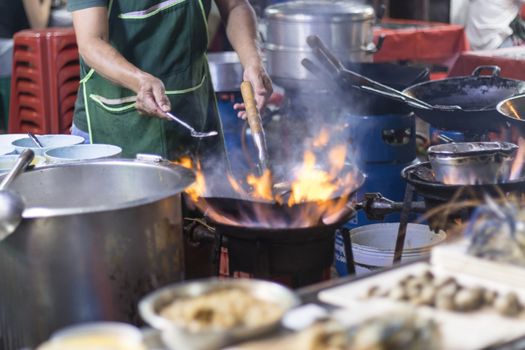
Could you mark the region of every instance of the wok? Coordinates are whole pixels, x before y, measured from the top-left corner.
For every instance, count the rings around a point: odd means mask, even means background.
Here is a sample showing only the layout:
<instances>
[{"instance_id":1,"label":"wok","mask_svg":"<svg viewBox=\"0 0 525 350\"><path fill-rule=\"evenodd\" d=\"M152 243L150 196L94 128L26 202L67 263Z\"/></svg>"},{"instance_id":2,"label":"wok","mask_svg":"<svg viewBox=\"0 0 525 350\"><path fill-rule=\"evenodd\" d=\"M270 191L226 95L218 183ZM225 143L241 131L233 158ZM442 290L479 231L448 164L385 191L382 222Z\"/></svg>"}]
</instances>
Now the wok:
<instances>
[{"instance_id":1,"label":"wok","mask_svg":"<svg viewBox=\"0 0 525 350\"><path fill-rule=\"evenodd\" d=\"M425 121L438 128L462 131L498 131L507 124L506 118L502 118L496 107L501 101L525 92L525 82L517 80L498 77L501 69L496 66L480 66L475 69L471 76L458 77L420 83L405 89L402 93L421 100L433 105L460 106L461 110L424 109L417 106L412 106L413 112ZM491 75L482 75L483 70L491 70Z\"/></svg>"},{"instance_id":2,"label":"wok","mask_svg":"<svg viewBox=\"0 0 525 350\"><path fill-rule=\"evenodd\" d=\"M497 106L498 111L510 124L515 126L519 128L523 134L525 132L525 95L519 95L504 100L500 102Z\"/></svg>"},{"instance_id":3,"label":"wok","mask_svg":"<svg viewBox=\"0 0 525 350\"><path fill-rule=\"evenodd\" d=\"M254 229L265 229L302 228L313 225L306 225L304 217L310 213L313 215L318 204L311 202L304 202L289 206L285 203L280 203L273 201L256 200L233 195L228 196L212 195L200 199L195 203L215 224L226 224L230 226L241 226ZM347 174L352 171L355 179L351 188L344 188L320 205L327 204L335 204L344 197L350 198L361 188L365 181L365 177L361 171L349 165L343 169L343 173ZM339 211L334 217L330 217L330 223L343 220L345 216L349 216L353 215L351 208L347 206ZM322 215L314 225L322 225L328 223L325 222L326 216ZM309 216L310 220L318 217ZM332 213L326 212L327 216ZM215 219L220 216L220 220Z\"/></svg>"},{"instance_id":4,"label":"wok","mask_svg":"<svg viewBox=\"0 0 525 350\"><path fill-rule=\"evenodd\" d=\"M496 109L496 105L502 100L525 92L525 82L518 80L499 78L500 68L495 66L481 66L475 69L471 76L451 78L435 81L424 82L409 87L402 92L347 69L326 47L317 36L309 36L308 43L314 50L317 58L330 73L330 79L334 79L338 86L346 92L356 89L376 94L406 103L418 117L438 128L451 130L476 132L497 131L506 125L506 118L502 118ZM313 63L307 60L302 63L309 69L313 69ZM482 71L488 69L493 72L489 75L481 75ZM315 73L319 76L321 70L317 69Z\"/></svg>"}]
</instances>

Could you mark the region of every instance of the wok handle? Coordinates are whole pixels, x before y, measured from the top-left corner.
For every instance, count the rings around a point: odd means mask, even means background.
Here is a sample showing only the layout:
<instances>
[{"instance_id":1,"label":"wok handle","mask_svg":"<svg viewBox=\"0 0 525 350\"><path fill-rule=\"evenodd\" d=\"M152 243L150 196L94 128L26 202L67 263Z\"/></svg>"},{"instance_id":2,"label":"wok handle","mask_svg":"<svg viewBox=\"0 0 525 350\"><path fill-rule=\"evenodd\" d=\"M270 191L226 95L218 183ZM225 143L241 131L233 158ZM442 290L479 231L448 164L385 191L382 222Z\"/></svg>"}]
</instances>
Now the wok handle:
<instances>
[{"instance_id":1,"label":"wok handle","mask_svg":"<svg viewBox=\"0 0 525 350\"><path fill-rule=\"evenodd\" d=\"M261 133L263 129L262 128L262 121L259 113L257 109L254 93L252 85L249 81L243 81L240 87L243 100L244 101L247 118L248 123L253 134L254 133Z\"/></svg>"},{"instance_id":2,"label":"wok handle","mask_svg":"<svg viewBox=\"0 0 525 350\"><path fill-rule=\"evenodd\" d=\"M499 66L493 65L482 65L484 66L479 66L472 71L472 76L477 77L479 77L484 70L488 71L492 71L490 72L492 73L487 76L495 77L499 77L501 72L501 68Z\"/></svg>"},{"instance_id":3,"label":"wok handle","mask_svg":"<svg viewBox=\"0 0 525 350\"><path fill-rule=\"evenodd\" d=\"M378 89L371 86L364 85L360 86L361 90L388 98L405 103L412 107L424 109L434 109L433 106L425 102L411 97L400 92L396 92L386 91L383 89Z\"/></svg>"}]
</instances>

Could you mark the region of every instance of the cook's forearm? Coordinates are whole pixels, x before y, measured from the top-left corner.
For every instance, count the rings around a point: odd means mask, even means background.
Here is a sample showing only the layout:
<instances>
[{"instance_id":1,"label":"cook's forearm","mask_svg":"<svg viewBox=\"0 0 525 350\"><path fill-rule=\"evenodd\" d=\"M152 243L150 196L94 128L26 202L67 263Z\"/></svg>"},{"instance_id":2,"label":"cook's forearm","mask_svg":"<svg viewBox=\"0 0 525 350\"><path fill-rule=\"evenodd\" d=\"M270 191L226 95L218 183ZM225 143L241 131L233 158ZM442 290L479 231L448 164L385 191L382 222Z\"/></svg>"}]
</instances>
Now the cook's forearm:
<instances>
[{"instance_id":1,"label":"cook's forearm","mask_svg":"<svg viewBox=\"0 0 525 350\"><path fill-rule=\"evenodd\" d=\"M228 38L233 47L238 54L242 65L245 67L251 64L262 64L259 47L255 13L249 4L244 1L242 1L231 8L228 13L226 18L224 18L226 25L226 30Z\"/></svg>"},{"instance_id":2,"label":"cook's forearm","mask_svg":"<svg viewBox=\"0 0 525 350\"><path fill-rule=\"evenodd\" d=\"M107 42L100 38L93 38L80 47L80 54L88 65L93 68L96 72L114 83L122 86L136 92L139 90L140 82L144 77L145 73L126 60L120 53Z\"/></svg>"}]
</instances>

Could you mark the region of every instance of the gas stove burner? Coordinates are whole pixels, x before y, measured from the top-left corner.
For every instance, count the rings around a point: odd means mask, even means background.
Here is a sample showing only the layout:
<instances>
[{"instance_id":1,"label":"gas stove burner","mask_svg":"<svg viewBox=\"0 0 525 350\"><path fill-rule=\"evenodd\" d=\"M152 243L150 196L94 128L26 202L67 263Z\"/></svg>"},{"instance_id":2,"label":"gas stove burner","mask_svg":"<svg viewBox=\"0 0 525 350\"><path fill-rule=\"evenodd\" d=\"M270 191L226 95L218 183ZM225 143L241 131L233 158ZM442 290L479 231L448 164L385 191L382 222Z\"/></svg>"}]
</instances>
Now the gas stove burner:
<instances>
[{"instance_id":1,"label":"gas stove burner","mask_svg":"<svg viewBox=\"0 0 525 350\"><path fill-rule=\"evenodd\" d=\"M402 171L402 177L415 188L416 192L421 195L426 199L436 200L444 203L454 199L482 199L486 195L499 197L503 194L520 194L525 193L525 176L519 179L501 183L466 185L459 185L445 184L436 180L435 175L431 167L430 162L425 162L418 164L409 166Z\"/></svg>"},{"instance_id":2,"label":"gas stove burner","mask_svg":"<svg viewBox=\"0 0 525 350\"><path fill-rule=\"evenodd\" d=\"M237 273L244 274L257 278L267 279L282 283L294 288L302 287L326 280L330 275L330 268L334 260L335 235L337 228L345 224L341 222L333 225L322 225L305 228L291 229L263 229L243 228L235 226L221 225L215 225L221 241L225 240L224 246L228 249L228 269L231 277Z\"/></svg>"}]
</instances>

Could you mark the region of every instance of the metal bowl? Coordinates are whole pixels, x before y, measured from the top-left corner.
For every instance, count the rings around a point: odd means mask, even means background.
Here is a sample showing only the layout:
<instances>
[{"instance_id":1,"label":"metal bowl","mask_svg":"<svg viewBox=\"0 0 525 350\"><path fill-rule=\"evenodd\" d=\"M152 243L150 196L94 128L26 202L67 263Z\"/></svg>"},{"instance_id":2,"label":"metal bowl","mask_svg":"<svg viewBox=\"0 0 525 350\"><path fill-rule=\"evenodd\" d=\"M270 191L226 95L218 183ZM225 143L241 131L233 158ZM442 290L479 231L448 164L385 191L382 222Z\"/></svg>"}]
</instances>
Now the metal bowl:
<instances>
[{"instance_id":1,"label":"metal bowl","mask_svg":"<svg viewBox=\"0 0 525 350\"><path fill-rule=\"evenodd\" d=\"M505 142L466 142L464 143L451 143L433 146L428 149L428 156L437 181L448 184L463 185L490 184L494 184L506 182L510 179L512 164L515 158L518 146L514 144Z\"/></svg>"},{"instance_id":2,"label":"metal bowl","mask_svg":"<svg viewBox=\"0 0 525 350\"><path fill-rule=\"evenodd\" d=\"M59 147L70 146L74 145L81 144L85 141L83 137L72 135L60 135L38 135L37 137L44 147L42 148L38 147L33 140L28 137L23 138L13 141L12 144L14 146L17 153L21 153L23 151L28 148L34 151L35 155L44 156L45 152L50 149Z\"/></svg>"},{"instance_id":3,"label":"metal bowl","mask_svg":"<svg viewBox=\"0 0 525 350\"><path fill-rule=\"evenodd\" d=\"M120 156L123 150L118 146L102 144L80 144L71 146L61 147L50 149L45 152L46 159L50 164L59 163L66 163L97 159L111 158L115 158Z\"/></svg>"},{"instance_id":4,"label":"metal bowl","mask_svg":"<svg viewBox=\"0 0 525 350\"><path fill-rule=\"evenodd\" d=\"M498 112L502 115L507 118L506 120L513 125L518 127L523 130L525 127L525 94L521 94L504 100L499 103L496 108Z\"/></svg>"},{"instance_id":5,"label":"metal bowl","mask_svg":"<svg viewBox=\"0 0 525 350\"><path fill-rule=\"evenodd\" d=\"M276 283L258 280L244 279L234 279L228 280L212 278L183 283L165 287L146 296L139 304L139 312L144 321L154 328L161 330L163 340L170 349L212 349L227 345L232 342L266 333L278 327L281 320L269 323L259 327L237 327L224 331L213 331L191 332L187 329L179 326L159 315L159 311L177 299L196 297L218 290L233 288L248 290L251 294L259 299L277 304L282 308L283 314L300 303L299 299L291 290Z\"/></svg>"}]
</instances>

